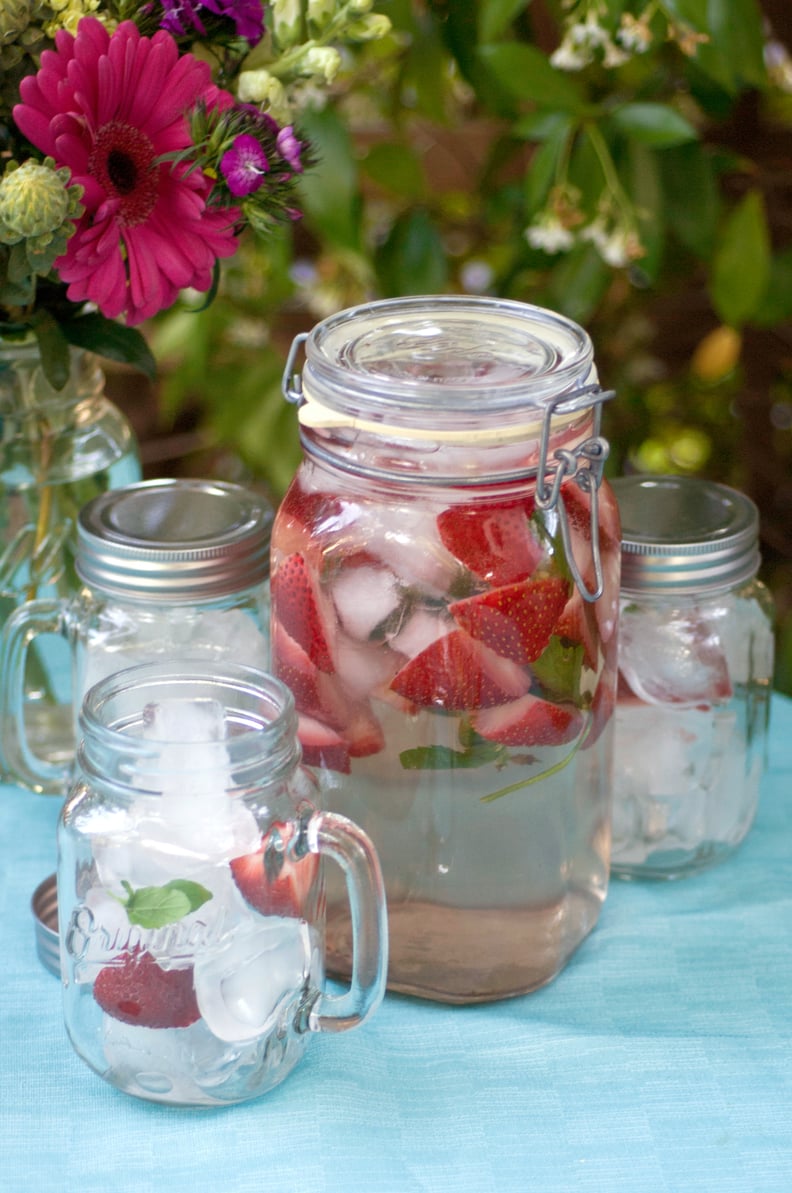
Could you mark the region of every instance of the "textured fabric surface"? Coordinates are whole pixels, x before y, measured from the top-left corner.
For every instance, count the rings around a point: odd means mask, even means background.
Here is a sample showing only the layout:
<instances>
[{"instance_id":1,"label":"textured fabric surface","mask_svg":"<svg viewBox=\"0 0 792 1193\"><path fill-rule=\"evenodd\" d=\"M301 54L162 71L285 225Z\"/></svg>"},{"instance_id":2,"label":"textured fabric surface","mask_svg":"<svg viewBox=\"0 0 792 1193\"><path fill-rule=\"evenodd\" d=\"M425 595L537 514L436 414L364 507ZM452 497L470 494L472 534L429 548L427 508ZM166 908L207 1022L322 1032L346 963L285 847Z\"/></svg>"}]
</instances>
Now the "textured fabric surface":
<instances>
[{"instance_id":1,"label":"textured fabric surface","mask_svg":"<svg viewBox=\"0 0 792 1193\"><path fill-rule=\"evenodd\" d=\"M390 995L369 1025L343 1036L314 1038L302 1065L278 1089L253 1103L220 1110L169 1109L133 1100L106 1085L73 1054L62 1025L59 982L41 967L34 948L30 894L55 865L54 829L60 801L0 788L0 899L4 968L0 991L0 1190L95 1193L254 1193L527 1193L790 1193L792 1180L792 702L776 697L773 708L771 759L755 827L736 856L707 874L672 884L613 883L598 926L553 984L530 996L492 1005L453 1008Z\"/></svg>"}]
</instances>

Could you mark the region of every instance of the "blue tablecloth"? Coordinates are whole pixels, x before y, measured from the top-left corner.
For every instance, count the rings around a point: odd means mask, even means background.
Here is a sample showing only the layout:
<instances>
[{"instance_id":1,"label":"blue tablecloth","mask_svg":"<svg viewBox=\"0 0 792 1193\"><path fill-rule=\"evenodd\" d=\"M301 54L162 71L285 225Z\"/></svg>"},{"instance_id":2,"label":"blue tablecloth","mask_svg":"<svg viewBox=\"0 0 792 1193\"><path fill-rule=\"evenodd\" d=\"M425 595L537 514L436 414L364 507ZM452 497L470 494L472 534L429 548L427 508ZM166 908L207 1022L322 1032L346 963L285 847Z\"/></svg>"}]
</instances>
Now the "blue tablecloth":
<instances>
[{"instance_id":1,"label":"blue tablecloth","mask_svg":"<svg viewBox=\"0 0 792 1193\"><path fill-rule=\"evenodd\" d=\"M633 1193L791 1193L792 1177L792 701L775 697L770 758L758 820L736 857L705 875L672 884L612 884L599 925L556 981L533 995L497 1004L455 1008L389 995L371 1023L343 1036L315 1038L303 1063L282 1086L258 1101L222 1110L171 1109L137 1101L109 1088L73 1054L62 1027L59 981L43 969L35 953L30 897L38 882L54 869L54 828L60 801L0 788L0 900L4 969L0 990L0 1188L6 1193L147 1193L163 1189L178 1193L513 1193Z\"/></svg>"}]
</instances>

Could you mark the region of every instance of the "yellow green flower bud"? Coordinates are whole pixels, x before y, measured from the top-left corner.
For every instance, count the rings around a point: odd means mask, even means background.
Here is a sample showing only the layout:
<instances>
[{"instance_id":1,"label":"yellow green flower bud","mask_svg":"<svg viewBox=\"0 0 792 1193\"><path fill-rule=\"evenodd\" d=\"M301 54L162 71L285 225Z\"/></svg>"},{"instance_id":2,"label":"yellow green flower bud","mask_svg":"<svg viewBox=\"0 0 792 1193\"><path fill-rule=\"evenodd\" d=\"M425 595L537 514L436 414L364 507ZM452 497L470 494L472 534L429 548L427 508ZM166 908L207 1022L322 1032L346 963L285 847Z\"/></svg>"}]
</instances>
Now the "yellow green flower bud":
<instances>
[{"instance_id":1,"label":"yellow green flower bud","mask_svg":"<svg viewBox=\"0 0 792 1193\"><path fill-rule=\"evenodd\" d=\"M346 29L346 35L352 40L362 42L376 40L386 36L391 30L391 20L383 14L370 13L357 20L350 23Z\"/></svg>"},{"instance_id":2,"label":"yellow green flower bud","mask_svg":"<svg viewBox=\"0 0 792 1193\"><path fill-rule=\"evenodd\" d=\"M338 5L337 0L308 0L306 8L306 17L309 33L313 36L319 36L325 29L336 12Z\"/></svg>"},{"instance_id":3,"label":"yellow green flower bud","mask_svg":"<svg viewBox=\"0 0 792 1193\"><path fill-rule=\"evenodd\" d=\"M276 47L281 50L287 49L301 41L303 33L302 22L302 0L271 0L270 8L271 12L273 39Z\"/></svg>"},{"instance_id":4,"label":"yellow green flower bud","mask_svg":"<svg viewBox=\"0 0 792 1193\"><path fill-rule=\"evenodd\" d=\"M289 109L288 99L283 83L269 71L263 68L242 71L238 78L237 95L240 102L266 106L272 117L281 123L281 117L288 117Z\"/></svg>"},{"instance_id":5,"label":"yellow green flower bud","mask_svg":"<svg viewBox=\"0 0 792 1193\"><path fill-rule=\"evenodd\" d=\"M9 244L55 231L62 223L69 209L69 198L66 184L58 172L47 166L33 161L27 161L16 168L10 167L0 183L0 241Z\"/></svg>"},{"instance_id":6,"label":"yellow green flower bud","mask_svg":"<svg viewBox=\"0 0 792 1193\"><path fill-rule=\"evenodd\" d=\"M306 76L318 77L327 83L332 82L341 66L341 57L339 51L332 47L323 47L313 46L308 48L301 61L301 73Z\"/></svg>"}]
</instances>

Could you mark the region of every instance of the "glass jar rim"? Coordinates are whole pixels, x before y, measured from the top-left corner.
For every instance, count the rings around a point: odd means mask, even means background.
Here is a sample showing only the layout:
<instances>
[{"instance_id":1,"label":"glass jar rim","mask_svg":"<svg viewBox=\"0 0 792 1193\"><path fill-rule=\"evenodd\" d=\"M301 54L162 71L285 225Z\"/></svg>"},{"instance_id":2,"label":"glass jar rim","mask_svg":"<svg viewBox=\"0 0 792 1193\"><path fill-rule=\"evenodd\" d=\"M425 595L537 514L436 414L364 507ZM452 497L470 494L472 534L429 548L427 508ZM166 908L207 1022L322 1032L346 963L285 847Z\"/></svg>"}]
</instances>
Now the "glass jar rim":
<instances>
[{"instance_id":1,"label":"glass jar rim","mask_svg":"<svg viewBox=\"0 0 792 1193\"><path fill-rule=\"evenodd\" d=\"M330 315L303 338L306 361L297 398L346 417L363 411L374 427L381 420L383 433L394 426L426 431L435 428L481 431L483 421L526 420L526 407L535 407L537 423L548 401L586 386L593 377L593 347L587 332L568 317L527 303L483 296L439 295L377 300Z\"/></svg>"},{"instance_id":2,"label":"glass jar rim","mask_svg":"<svg viewBox=\"0 0 792 1193\"><path fill-rule=\"evenodd\" d=\"M142 794L142 779L151 779L156 775L162 747L193 745L193 739L146 738L142 734L147 708L161 699L179 697L197 700L224 699L224 708L235 728L217 741L227 755L228 770L236 789L260 785L264 778L268 785L292 772L301 758L294 698L288 687L273 675L247 665L227 662L211 665L187 658L174 661L143 663L118 671L97 682L85 695L79 715L80 746L77 753L82 770L97 779L111 781L105 765L108 752L119 758L112 785L124 787L131 793ZM179 753L179 766L188 789L190 772L185 752ZM202 771L206 762L200 751L195 766ZM145 794L159 794L155 786ZM122 774L128 782L118 782ZM195 737L196 744L206 739Z\"/></svg>"}]
</instances>

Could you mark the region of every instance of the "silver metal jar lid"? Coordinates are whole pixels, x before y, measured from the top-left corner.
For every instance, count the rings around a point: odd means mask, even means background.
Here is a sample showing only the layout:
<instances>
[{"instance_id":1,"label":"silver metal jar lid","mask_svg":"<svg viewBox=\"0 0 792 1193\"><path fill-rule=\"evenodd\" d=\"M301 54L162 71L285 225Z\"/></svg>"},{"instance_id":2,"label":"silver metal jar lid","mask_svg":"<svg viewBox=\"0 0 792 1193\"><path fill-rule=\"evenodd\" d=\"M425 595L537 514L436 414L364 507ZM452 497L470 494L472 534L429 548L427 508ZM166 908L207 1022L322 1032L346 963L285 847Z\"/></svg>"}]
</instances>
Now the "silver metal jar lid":
<instances>
[{"instance_id":1,"label":"silver metal jar lid","mask_svg":"<svg viewBox=\"0 0 792 1193\"><path fill-rule=\"evenodd\" d=\"M642 475L617 478L611 482L619 505L622 527L621 551L622 569L621 590L625 593L689 594L694 590L729 589L754 577L760 564L758 541L759 518L756 506L747 496L725 485L692 477Z\"/></svg>"},{"instance_id":2,"label":"silver metal jar lid","mask_svg":"<svg viewBox=\"0 0 792 1193\"><path fill-rule=\"evenodd\" d=\"M76 570L81 580L92 588L118 597L151 598L166 602L184 602L214 599L258 585L268 579L270 536L274 513L265 499L239 485L196 479L151 480L106 492L88 503L79 513Z\"/></svg>"}]
</instances>

